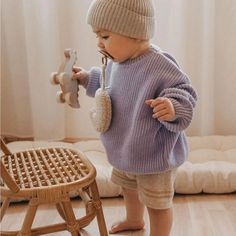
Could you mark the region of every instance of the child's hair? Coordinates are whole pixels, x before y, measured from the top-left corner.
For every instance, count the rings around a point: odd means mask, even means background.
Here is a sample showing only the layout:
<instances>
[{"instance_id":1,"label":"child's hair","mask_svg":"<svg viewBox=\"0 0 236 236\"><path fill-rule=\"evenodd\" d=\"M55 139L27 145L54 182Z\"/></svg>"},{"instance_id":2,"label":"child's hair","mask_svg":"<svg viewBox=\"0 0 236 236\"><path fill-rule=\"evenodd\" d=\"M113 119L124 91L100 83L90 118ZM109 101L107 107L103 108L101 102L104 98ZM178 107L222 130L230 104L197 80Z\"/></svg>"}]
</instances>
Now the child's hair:
<instances>
[{"instance_id":1,"label":"child's hair","mask_svg":"<svg viewBox=\"0 0 236 236\"><path fill-rule=\"evenodd\" d=\"M155 22L155 12L152 0L93 0L89 8L87 16L87 22L94 27L133 38L145 40L152 38L154 34Z\"/></svg>"}]
</instances>

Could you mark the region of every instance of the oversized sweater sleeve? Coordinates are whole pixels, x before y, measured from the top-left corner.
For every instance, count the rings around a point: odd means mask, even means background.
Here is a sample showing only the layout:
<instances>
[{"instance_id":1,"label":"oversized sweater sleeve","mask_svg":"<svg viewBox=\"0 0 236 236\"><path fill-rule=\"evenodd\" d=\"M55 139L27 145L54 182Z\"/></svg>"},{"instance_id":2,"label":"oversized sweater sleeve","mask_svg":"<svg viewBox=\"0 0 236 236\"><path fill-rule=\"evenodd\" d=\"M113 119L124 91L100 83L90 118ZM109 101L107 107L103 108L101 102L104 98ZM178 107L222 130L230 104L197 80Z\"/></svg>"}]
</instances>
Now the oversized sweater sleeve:
<instances>
[{"instance_id":1,"label":"oversized sweater sleeve","mask_svg":"<svg viewBox=\"0 0 236 236\"><path fill-rule=\"evenodd\" d=\"M176 119L170 122L164 121L160 121L169 131L174 132L178 132L182 131L188 127L191 122L193 115L193 111L196 104L197 98L196 93L190 83L190 81L186 75L177 67L173 66L171 70L173 72L168 74L168 78L164 78L169 81L168 87L166 87L160 92L159 97L165 97L170 99L175 109Z\"/></svg>"},{"instance_id":2,"label":"oversized sweater sleeve","mask_svg":"<svg viewBox=\"0 0 236 236\"><path fill-rule=\"evenodd\" d=\"M91 97L94 97L95 95L96 90L99 88L100 88L100 84L101 70L99 67L93 67L90 69L88 81L86 88L86 94Z\"/></svg>"}]
</instances>

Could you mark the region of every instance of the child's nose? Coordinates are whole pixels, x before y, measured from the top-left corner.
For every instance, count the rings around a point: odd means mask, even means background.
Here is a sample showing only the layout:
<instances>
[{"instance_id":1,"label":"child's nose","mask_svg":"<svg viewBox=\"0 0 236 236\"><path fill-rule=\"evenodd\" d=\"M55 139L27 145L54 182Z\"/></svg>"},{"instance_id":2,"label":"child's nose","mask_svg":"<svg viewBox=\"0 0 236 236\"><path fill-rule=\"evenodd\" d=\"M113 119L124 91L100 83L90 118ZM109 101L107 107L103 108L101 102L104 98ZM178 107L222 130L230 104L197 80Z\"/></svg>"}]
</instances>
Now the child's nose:
<instances>
[{"instance_id":1,"label":"child's nose","mask_svg":"<svg viewBox=\"0 0 236 236\"><path fill-rule=\"evenodd\" d=\"M97 46L102 49L104 48L104 44L99 40Z\"/></svg>"}]
</instances>

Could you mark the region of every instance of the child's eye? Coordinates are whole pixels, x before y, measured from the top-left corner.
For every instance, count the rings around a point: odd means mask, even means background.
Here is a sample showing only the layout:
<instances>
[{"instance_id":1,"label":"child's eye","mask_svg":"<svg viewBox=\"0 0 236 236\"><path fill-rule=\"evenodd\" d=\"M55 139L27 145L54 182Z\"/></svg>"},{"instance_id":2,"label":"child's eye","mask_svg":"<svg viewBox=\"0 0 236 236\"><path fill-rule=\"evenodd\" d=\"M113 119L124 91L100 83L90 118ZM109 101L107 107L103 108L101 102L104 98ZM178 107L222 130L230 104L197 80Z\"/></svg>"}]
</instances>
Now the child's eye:
<instances>
[{"instance_id":1,"label":"child's eye","mask_svg":"<svg viewBox=\"0 0 236 236\"><path fill-rule=\"evenodd\" d=\"M109 38L109 36L101 36L103 40L104 38L105 40Z\"/></svg>"}]
</instances>

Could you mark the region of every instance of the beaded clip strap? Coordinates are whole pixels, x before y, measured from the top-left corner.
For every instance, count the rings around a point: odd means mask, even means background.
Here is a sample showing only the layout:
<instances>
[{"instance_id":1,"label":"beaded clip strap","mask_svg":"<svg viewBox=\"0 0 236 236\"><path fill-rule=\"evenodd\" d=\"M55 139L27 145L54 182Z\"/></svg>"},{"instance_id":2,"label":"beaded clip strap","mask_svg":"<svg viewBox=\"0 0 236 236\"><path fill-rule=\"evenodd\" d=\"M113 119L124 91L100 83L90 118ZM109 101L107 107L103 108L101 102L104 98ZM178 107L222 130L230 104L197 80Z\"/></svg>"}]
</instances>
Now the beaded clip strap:
<instances>
[{"instance_id":1,"label":"beaded clip strap","mask_svg":"<svg viewBox=\"0 0 236 236\"><path fill-rule=\"evenodd\" d=\"M112 109L111 100L106 87L106 73L107 59L107 55L103 55L102 60L102 71L101 88L98 89L95 94L95 99L96 107L94 108L90 111L90 115L92 122L94 126L97 131L103 133L107 131L110 125L112 116Z\"/></svg>"}]
</instances>

